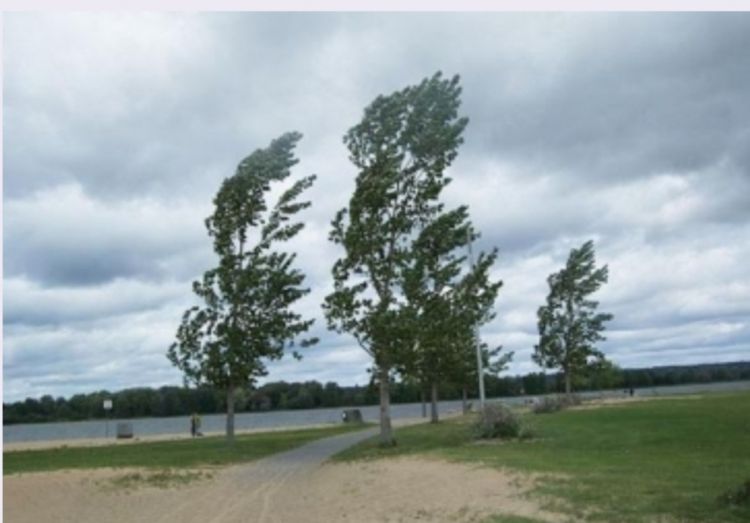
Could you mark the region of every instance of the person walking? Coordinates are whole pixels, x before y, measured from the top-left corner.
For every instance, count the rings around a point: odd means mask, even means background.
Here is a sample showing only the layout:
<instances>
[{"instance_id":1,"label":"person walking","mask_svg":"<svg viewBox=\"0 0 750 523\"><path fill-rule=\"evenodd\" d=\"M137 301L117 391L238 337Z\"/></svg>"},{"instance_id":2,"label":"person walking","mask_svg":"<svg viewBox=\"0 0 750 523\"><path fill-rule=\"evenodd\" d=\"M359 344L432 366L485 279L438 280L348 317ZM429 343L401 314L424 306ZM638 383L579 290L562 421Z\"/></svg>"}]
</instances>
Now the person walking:
<instances>
[{"instance_id":1,"label":"person walking","mask_svg":"<svg viewBox=\"0 0 750 523\"><path fill-rule=\"evenodd\" d=\"M195 437L197 432L197 428L198 418L196 413L191 414L190 423L190 427L191 437Z\"/></svg>"}]
</instances>

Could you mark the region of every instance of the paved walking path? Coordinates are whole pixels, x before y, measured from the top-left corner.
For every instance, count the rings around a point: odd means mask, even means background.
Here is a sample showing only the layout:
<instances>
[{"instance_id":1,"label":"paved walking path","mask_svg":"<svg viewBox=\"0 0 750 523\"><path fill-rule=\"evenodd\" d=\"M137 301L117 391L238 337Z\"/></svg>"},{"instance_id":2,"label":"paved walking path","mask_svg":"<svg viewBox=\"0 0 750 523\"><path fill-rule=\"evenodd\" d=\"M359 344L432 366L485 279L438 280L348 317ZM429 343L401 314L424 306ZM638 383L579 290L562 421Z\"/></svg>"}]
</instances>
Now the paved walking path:
<instances>
[{"instance_id":1,"label":"paved walking path","mask_svg":"<svg viewBox=\"0 0 750 523\"><path fill-rule=\"evenodd\" d=\"M282 453L272 455L250 463L233 466L220 475L221 489L213 488L194 492L189 501L163 513L152 521L161 523L191 521L204 521L208 523L224 523L247 522L267 523L277 521L274 507L284 503L287 496L294 496L317 468L333 455L378 433L378 427L320 439Z\"/></svg>"}]
</instances>

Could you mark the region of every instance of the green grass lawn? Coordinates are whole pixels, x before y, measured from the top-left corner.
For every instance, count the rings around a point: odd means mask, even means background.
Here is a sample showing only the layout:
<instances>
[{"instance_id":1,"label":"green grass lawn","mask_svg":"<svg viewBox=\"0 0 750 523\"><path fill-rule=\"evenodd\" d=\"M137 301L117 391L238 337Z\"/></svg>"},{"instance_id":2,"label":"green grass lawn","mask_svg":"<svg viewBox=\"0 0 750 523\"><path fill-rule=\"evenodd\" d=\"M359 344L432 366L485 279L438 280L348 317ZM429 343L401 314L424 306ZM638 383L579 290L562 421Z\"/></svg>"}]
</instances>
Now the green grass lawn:
<instances>
[{"instance_id":1,"label":"green grass lawn","mask_svg":"<svg viewBox=\"0 0 750 523\"><path fill-rule=\"evenodd\" d=\"M697 399L689 398L639 402L586 410L573 410L544 415L524 414L523 420L536 436L530 441L511 441L499 444L477 445L471 441L469 419L465 418L433 426L421 425L400 429L396 434L399 446L383 450L370 440L335 456L337 460L368 459L416 453L426 453L454 460L480 462L493 467L506 467L526 471L564 475L542 479L534 493L553 500L547 508L568 513L575 520L619 522L666 521L735 522L750 521L750 505L724 506L717 501L718 496L750 479L750 393L716 394ZM494 521L517 521L506 516Z\"/></svg>"},{"instance_id":2,"label":"green grass lawn","mask_svg":"<svg viewBox=\"0 0 750 523\"><path fill-rule=\"evenodd\" d=\"M228 445L223 436L217 436L179 440L90 447L76 447L36 450L4 452L3 474L64 469L98 468L105 467L137 467L160 468L211 466L250 461L293 448L313 440L354 430L362 430L363 426L341 424L331 427L238 435L233 446Z\"/></svg>"}]
</instances>

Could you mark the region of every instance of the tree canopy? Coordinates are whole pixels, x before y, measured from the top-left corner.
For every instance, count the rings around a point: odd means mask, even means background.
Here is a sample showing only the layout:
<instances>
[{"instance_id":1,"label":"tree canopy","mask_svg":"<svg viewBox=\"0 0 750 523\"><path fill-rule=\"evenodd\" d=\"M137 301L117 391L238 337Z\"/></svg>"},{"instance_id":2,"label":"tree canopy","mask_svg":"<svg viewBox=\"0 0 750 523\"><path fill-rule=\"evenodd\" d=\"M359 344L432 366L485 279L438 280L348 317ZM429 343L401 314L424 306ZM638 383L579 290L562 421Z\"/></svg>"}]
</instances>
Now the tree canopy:
<instances>
[{"instance_id":1,"label":"tree canopy","mask_svg":"<svg viewBox=\"0 0 750 523\"><path fill-rule=\"evenodd\" d=\"M596 268L593 241L587 241L579 248L571 250L565 268L547 277L550 290L544 306L540 307L537 314L538 318L539 342L532 357L536 363L545 368L559 368L564 375L566 392L570 393L574 376L584 370L591 361L604 359L604 354L595 347L596 342L604 340L605 323L613 318L612 314L597 312L598 303L589 297L608 281L608 266Z\"/></svg>"},{"instance_id":2,"label":"tree canopy","mask_svg":"<svg viewBox=\"0 0 750 523\"><path fill-rule=\"evenodd\" d=\"M462 206L453 210L439 214L420 231L414 243L413 263L404 271L405 277L404 292L411 321L414 340L410 345L412 350L403 362L402 372L412 375L431 389L432 422L438 421L437 403L438 385L443 381L460 380L466 386L466 379L472 372L468 367L473 366L476 377L476 329L494 317L492 309L502 281L491 281L489 272L497 256L497 250L480 254L478 263L465 270L466 249L477 236L468 218L468 207Z\"/></svg>"},{"instance_id":3,"label":"tree canopy","mask_svg":"<svg viewBox=\"0 0 750 523\"><path fill-rule=\"evenodd\" d=\"M337 213L333 222L330 240L344 248L344 255L333 266L334 290L326 299L324 307L329 325L334 330L351 334L372 357L381 394L381 443L392 444L389 407L389 389L390 373L398 363L412 336L406 324L403 293L404 271L414 258L413 236L443 208L437 199L448 181L444 171L455 158L468 120L458 116L461 89L458 76L446 80L438 73L419 83L386 96L378 96L365 110L362 120L348 131L344 138L352 162L358 170L355 188L348 205Z\"/></svg>"},{"instance_id":4,"label":"tree canopy","mask_svg":"<svg viewBox=\"0 0 750 523\"><path fill-rule=\"evenodd\" d=\"M273 183L283 181L289 177L291 167L298 162L292 151L302 135L292 131L272 141L269 147L257 150L241 161L234 175L224 180L214 200L215 210L205 223L219 261L218 266L206 271L201 281L194 282L193 290L203 303L187 310L177 331L176 340L167 353L170 361L184 372L186 380L199 385L207 384L227 391L227 438L233 438L234 393L236 388L252 385L257 378L267 374L266 361L282 358L286 348L293 348L296 337L308 330L313 321L292 310L291 305L310 291L302 286L304 275L293 266L296 255L276 249L276 245L292 238L304 227L303 223L291 220L295 214L311 205L309 201L298 201L301 194L314 183L315 175L304 177L283 192L275 205L269 208L265 198ZM317 340L310 339L300 342L304 347Z\"/></svg>"}]
</instances>

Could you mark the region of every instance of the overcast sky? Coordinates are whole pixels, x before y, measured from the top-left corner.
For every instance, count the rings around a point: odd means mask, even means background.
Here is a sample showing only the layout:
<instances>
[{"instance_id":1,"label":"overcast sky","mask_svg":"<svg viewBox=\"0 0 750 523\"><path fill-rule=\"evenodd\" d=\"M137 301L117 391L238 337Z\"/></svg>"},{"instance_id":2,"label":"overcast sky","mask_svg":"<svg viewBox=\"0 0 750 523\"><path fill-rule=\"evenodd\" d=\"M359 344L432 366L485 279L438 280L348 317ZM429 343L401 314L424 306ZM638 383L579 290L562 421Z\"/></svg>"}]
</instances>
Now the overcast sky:
<instances>
[{"instance_id":1,"label":"overcast sky","mask_svg":"<svg viewBox=\"0 0 750 523\"><path fill-rule=\"evenodd\" d=\"M304 133L294 177L317 172L319 180L309 194L314 206L303 214L307 227L293 243L312 291L299 307L317 319L314 331L322 340L299 361L289 358L271 366L270 380L335 380L342 384L366 383L369 358L349 337L327 332L319 304L331 288L330 267L340 252L326 240L331 218L349 200L355 174L341 139L373 98L414 83L438 70L462 76L463 113L471 119L444 197L451 205L466 203L482 236L479 247L501 249L495 273L505 282L496 304L497 319L482 329L482 339L517 352L510 373L537 371L530 357L537 338L536 311L547 295L546 276L562 267L571 248L594 238L598 263L610 265L610 282L597 294L602 310L616 315L600 348L619 366L634 367L750 359L750 18L745 14L533 14L406 15L248 14L5 14L4 19L4 401L45 394L68 396L76 392L181 383L181 375L164 356L185 308L193 303L190 283L216 262L203 223L219 184L245 155L289 129Z\"/></svg>"}]
</instances>

